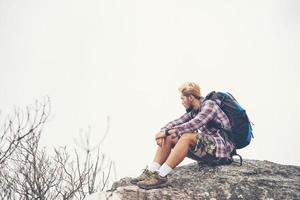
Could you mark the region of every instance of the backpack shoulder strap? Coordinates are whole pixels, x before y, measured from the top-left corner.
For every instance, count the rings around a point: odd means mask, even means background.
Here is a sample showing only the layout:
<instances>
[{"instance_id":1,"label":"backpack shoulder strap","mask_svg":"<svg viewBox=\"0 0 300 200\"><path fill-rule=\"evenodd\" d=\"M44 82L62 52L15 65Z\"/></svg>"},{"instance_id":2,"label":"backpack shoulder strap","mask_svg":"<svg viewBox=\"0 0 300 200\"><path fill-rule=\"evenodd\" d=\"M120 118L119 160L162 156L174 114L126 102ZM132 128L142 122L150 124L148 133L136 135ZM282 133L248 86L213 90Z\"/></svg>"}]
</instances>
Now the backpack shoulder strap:
<instances>
[{"instance_id":1,"label":"backpack shoulder strap","mask_svg":"<svg viewBox=\"0 0 300 200\"><path fill-rule=\"evenodd\" d=\"M209 93L209 95L208 93L204 99L204 101L211 99L212 99L212 98L216 93L217 92L213 91Z\"/></svg>"}]
</instances>

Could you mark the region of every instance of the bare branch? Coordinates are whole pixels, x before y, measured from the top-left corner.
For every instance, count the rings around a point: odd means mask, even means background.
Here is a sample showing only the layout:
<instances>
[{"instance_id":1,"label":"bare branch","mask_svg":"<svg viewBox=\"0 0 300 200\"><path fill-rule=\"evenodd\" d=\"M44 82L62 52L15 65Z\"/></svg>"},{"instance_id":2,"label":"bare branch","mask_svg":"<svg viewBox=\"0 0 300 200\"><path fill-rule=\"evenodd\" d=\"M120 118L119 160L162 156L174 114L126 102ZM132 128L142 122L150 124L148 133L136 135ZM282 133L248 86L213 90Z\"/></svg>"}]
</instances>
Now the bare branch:
<instances>
[{"instance_id":1,"label":"bare branch","mask_svg":"<svg viewBox=\"0 0 300 200\"><path fill-rule=\"evenodd\" d=\"M15 107L13 115L6 118L1 127L0 131L0 199L7 200L17 199L62 200L76 199L83 200L87 194L93 193L100 189L102 190L108 185L111 174L112 162L109 163L108 172L104 171L106 157L100 153L100 147L107 135L109 130L109 119L108 117L106 131L99 143L93 146L90 139L91 128L89 127L85 134L80 134L80 143L79 147L83 152L83 156L79 156L78 152L75 148L74 155L69 154L66 147L62 147L54 148L54 153L51 157L47 152L45 147L41 148L39 144L41 136L45 123L49 120L50 114L50 101L48 97L41 103L36 101L34 107L27 107L25 112ZM96 156L93 154L97 148Z\"/></svg>"}]
</instances>

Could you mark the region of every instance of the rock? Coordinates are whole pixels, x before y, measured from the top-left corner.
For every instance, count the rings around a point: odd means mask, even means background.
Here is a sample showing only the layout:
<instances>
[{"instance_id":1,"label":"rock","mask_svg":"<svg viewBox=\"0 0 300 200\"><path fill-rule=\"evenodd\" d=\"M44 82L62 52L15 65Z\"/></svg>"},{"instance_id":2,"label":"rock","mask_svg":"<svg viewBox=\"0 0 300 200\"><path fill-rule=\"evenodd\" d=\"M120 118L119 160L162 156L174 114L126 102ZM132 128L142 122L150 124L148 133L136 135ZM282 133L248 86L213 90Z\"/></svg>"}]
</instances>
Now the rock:
<instances>
[{"instance_id":1,"label":"rock","mask_svg":"<svg viewBox=\"0 0 300 200\"><path fill-rule=\"evenodd\" d=\"M244 160L242 167L236 164L212 167L213 166L204 166L199 169L196 162L191 164L175 168L169 175L169 185L163 188L150 190L141 189L134 185L130 184L130 178L124 178L114 183L111 189L94 198L89 198L89 200L103 200L107 199L114 200L124 199L129 200L139 199L148 200L177 200L182 199L186 200L193 199L267 199L300 199L300 167L296 166L282 165L267 161L248 160Z\"/></svg>"}]
</instances>

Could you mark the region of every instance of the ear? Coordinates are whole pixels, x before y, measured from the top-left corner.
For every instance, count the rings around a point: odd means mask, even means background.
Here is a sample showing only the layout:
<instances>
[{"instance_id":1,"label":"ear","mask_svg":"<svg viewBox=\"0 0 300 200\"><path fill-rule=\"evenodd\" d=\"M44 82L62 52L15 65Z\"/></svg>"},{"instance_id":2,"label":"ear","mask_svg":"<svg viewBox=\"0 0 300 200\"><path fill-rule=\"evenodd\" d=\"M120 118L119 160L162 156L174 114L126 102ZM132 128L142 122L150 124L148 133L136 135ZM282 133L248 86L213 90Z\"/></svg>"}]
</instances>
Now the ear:
<instances>
[{"instance_id":1,"label":"ear","mask_svg":"<svg viewBox=\"0 0 300 200\"><path fill-rule=\"evenodd\" d=\"M189 101L193 101L193 96L191 95L189 95L188 98Z\"/></svg>"}]
</instances>

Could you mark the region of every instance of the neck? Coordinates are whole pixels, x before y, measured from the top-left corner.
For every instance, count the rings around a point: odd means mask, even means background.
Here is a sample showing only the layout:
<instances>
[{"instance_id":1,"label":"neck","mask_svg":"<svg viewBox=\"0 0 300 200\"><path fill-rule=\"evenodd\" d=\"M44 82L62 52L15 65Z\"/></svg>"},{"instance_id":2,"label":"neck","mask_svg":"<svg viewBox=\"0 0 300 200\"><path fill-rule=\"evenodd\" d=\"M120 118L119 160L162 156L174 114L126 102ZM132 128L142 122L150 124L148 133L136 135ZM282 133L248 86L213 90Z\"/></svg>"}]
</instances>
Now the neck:
<instances>
[{"instance_id":1,"label":"neck","mask_svg":"<svg viewBox=\"0 0 300 200\"><path fill-rule=\"evenodd\" d=\"M200 100L196 99L198 100L195 99L192 104L192 108L195 110L199 108L200 108Z\"/></svg>"}]
</instances>

